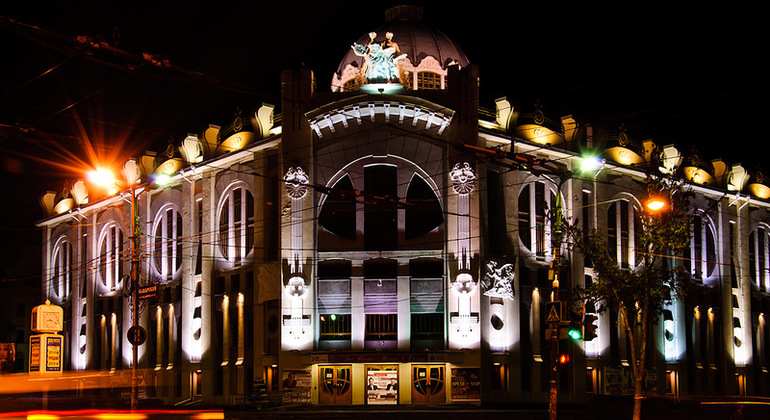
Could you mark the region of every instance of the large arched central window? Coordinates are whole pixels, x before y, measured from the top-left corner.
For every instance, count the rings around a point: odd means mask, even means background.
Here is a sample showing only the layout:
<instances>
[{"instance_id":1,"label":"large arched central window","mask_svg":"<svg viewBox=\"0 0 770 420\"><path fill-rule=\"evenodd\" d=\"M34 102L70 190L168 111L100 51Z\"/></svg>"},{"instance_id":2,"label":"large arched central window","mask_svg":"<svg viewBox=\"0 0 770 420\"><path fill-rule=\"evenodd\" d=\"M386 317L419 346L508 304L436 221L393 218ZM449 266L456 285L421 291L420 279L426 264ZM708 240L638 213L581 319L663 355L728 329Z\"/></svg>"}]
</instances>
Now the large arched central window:
<instances>
[{"instance_id":1,"label":"large arched central window","mask_svg":"<svg viewBox=\"0 0 770 420\"><path fill-rule=\"evenodd\" d=\"M327 231L343 239L357 240L358 232L363 232L363 248L367 250L391 250L399 248L399 238L408 241L423 237L429 234L443 224L444 219L442 207L435 191L424 177L412 169L390 163L362 164L362 178L357 168L352 168L351 172L341 176L330 190L319 213L319 224ZM358 176L353 180L351 174Z\"/></svg>"},{"instance_id":2,"label":"large arched central window","mask_svg":"<svg viewBox=\"0 0 770 420\"><path fill-rule=\"evenodd\" d=\"M241 183L227 190L223 196L219 210L219 250L224 259L236 265L240 265L253 249L254 243L254 223L255 219L254 208L254 199L252 193Z\"/></svg>"},{"instance_id":3,"label":"large arched central window","mask_svg":"<svg viewBox=\"0 0 770 420\"><path fill-rule=\"evenodd\" d=\"M156 216L154 226L154 236L153 240L154 244L153 263L155 268L160 276L165 279L171 279L181 266L182 260L182 228L183 226L181 214L172 206L165 206Z\"/></svg>"},{"instance_id":4,"label":"large arched central window","mask_svg":"<svg viewBox=\"0 0 770 420\"><path fill-rule=\"evenodd\" d=\"M103 230L100 238L99 271L102 285L109 291L113 291L119 288L121 279L127 272L127 268L131 258L130 253L130 248L124 237L122 230L114 223L110 223Z\"/></svg>"},{"instance_id":5,"label":"large arched central window","mask_svg":"<svg viewBox=\"0 0 770 420\"><path fill-rule=\"evenodd\" d=\"M72 280L73 260L72 247L71 243L65 239L61 239L57 243L54 249L53 256L51 261L52 285L55 295L64 300L71 292Z\"/></svg>"}]
</instances>

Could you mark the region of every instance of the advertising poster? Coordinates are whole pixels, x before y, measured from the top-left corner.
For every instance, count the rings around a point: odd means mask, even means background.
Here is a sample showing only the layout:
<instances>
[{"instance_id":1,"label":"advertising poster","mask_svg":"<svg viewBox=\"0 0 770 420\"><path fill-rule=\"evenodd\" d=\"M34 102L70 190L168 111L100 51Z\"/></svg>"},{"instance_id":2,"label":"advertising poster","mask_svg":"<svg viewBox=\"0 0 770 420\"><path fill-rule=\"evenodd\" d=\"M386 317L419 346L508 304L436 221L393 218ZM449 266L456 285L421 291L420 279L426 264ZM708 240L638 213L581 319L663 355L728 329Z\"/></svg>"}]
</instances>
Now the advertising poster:
<instances>
[{"instance_id":1,"label":"advertising poster","mask_svg":"<svg viewBox=\"0 0 770 420\"><path fill-rule=\"evenodd\" d=\"M308 389L311 387L311 372L308 370L293 370L289 371L284 371L283 374L282 388L285 389L303 388Z\"/></svg>"},{"instance_id":2,"label":"advertising poster","mask_svg":"<svg viewBox=\"0 0 770 420\"><path fill-rule=\"evenodd\" d=\"M40 361L41 357L40 340L40 335L36 336L30 336L30 348L29 352L30 356L30 362L29 364L30 368L30 372L40 372Z\"/></svg>"},{"instance_id":3,"label":"advertising poster","mask_svg":"<svg viewBox=\"0 0 770 420\"><path fill-rule=\"evenodd\" d=\"M367 398L368 404L379 405L396 405L398 402L398 372L393 370L389 371L373 371L371 370L367 372Z\"/></svg>"},{"instance_id":4,"label":"advertising poster","mask_svg":"<svg viewBox=\"0 0 770 420\"><path fill-rule=\"evenodd\" d=\"M0 374L9 374L15 372L15 343L0 343Z\"/></svg>"},{"instance_id":5,"label":"advertising poster","mask_svg":"<svg viewBox=\"0 0 770 420\"><path fill-rule=\"evenodd\" d=\"M451 396L452 400L480 400L480 368L452 368L452 392Z\"/></svg>"},{"instance_id":6,"label":"advertising poster","mask_svg":"<svg viewBox=\"0 0 770 420\"><path fill-rule=\"evenodd\" d=\"M62 337L58 336L50 337L46 337L46 372L57 372L61 371L61 359L62 341Z\"/></svg>"}]
</instances>

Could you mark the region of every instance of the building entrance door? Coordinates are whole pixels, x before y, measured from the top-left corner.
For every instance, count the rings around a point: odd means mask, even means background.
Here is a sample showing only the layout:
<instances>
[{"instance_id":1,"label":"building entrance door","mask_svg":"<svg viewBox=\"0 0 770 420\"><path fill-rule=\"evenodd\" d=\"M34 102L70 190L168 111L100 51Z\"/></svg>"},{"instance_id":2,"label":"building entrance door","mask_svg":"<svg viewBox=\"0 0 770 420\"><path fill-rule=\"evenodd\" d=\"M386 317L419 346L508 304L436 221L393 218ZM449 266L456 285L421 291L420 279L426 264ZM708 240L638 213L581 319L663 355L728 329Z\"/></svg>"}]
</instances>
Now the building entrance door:
<instances>
[{"instance_id":1,"label":"building entrance door","mask_svg":"<svg viewBox=\"0 0 770 420\"><path fill-rule=\"evenodd\" d=\"M412 402L416 404L437 404L446 402L445 389L445 366L441 365L414 365L412 379Z\"/></svg>"},{"instance_id":2,"label":"building entrance door","mask_svg":"<svg viewBox=\"0 0 770 420\"><path fill-rule=\"evenodd\" d=\"M352 404L351 379L351 366L319 366L319 404Z\"/></svg>"}]
</instances>

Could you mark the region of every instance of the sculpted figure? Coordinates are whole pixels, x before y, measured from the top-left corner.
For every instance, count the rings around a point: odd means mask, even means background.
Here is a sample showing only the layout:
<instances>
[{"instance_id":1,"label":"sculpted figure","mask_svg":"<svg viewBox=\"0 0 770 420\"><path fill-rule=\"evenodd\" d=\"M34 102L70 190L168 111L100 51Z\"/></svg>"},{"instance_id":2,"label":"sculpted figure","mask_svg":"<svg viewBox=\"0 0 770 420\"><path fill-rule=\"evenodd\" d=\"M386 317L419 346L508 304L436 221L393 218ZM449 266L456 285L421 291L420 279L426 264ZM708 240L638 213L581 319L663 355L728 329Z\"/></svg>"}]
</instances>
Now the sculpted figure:
<instances>
[{"instance_id":1,"label":"sculpted figure","mask_svg":"<svg viewBox=\"0 0 770 420\"><path fill-rule=\"evenodd\" d=\"M377 34L374 32L369 33L370 40L366 45L362 45L355 43L351 47L356 55L363 57L365 59L361 71L368 83L390 83L399 81L399 74L397 62L406 55L401 53L397 44L392 41L393 36L390 32L386 34L386 40L380 44L375 42Z\"/></svg>"}]
</instances>

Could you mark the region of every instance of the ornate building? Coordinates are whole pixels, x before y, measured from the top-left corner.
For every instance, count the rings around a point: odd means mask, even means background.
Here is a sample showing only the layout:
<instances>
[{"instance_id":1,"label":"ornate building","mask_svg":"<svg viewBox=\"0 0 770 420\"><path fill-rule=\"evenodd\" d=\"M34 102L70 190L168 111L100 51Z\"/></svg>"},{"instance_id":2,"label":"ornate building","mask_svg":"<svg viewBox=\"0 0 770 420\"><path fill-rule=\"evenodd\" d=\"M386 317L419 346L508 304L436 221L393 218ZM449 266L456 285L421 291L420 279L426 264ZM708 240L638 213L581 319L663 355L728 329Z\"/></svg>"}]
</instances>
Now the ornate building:
<instances>
[{"instance_id":1,"label":"ornate building","mask_svg":"<svg viewBox=\"0 0 770 420\"><path fill-rule=\"evenodd\" d=\"M65 307L66 369L120 370L131 366L132 347L127 338L133 304L129 297L132 227L130 190L137 194L140 283L158 285L158 296L141 301L139 322L149 338L139 349L139 367L147 369L146 391L169 402L231 403L248 391L254 379L263 379L271 390L300 389L311 402L321 404L407 404L476 401L498 403L547 401L550 365L546 325L552 233L547 214L560 195L566 218L605 231L622 267L635 267L637 223L647 173L661 171L683 177L697 196L691 248L680 260L694 274L697 289L686 300L669 302L653 334L647 383L649 392L665 395L714 393L768 395L768 334L765 317L770 308L770 190L761 174L681 154L675 147L635 141L621 130L606 136L595 135L589 123L565 116L553 121L540 110L512 109L505 97L497 100L495 118L484 118L478 107L478 70L449 38L421 23L422 10L400 5L387 11L386 24L358 40L340 65L329 90L316 88L312 70L286 70L282 75L281 125L275 126L274 106L264 104L251 115L237 115L227 126L210 126L161 152L130 160L123 169L131 187L109 194L79 182L69 190L43 197L50 216L38 223L43 230L44 297ZM628 392L629 355L616 310L598 314L598 337L592 341L560 343L571 361L560 377L560 400L581 402L591 395ZM591 281L595 273L582 257L564 247L561 289L565 300L571 289ZM586 147L603 153L605 163L591 176L559 178L557 174L577 170ZM156 188L151 181L162 174L170 181Z\"/></svg>"}]
</instances>

